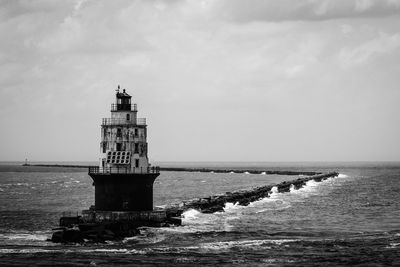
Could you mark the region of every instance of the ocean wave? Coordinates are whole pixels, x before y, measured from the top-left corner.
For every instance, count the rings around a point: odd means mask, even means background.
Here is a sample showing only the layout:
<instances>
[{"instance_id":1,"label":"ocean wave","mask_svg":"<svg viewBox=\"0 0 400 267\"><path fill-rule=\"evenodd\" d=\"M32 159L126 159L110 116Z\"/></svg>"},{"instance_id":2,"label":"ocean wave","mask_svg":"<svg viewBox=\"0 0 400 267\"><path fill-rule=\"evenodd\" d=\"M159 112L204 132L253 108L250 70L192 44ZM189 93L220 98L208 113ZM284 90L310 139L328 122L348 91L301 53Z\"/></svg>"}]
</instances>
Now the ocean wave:
<instances>
[{"instance_id":1,"label":"ocean wave","mask_svg":"<svg viewBox=\"0 0 400 267\"><path fill-rule=\"evenodd\" d=\"M228 212L237 211L235 210L245 207L240 205L239 204L238 202L234 203L227 202L226 204L225 202L225 207L223 208L224 212Z\"/></svg>"},{"instance_id":2,"label":"ocean wave","mask_svg":"<svg viewBox=\"0 0 400 267\"><path fill-rule=\"evenodd\" d=\"M234 220L240 220L244 215L242 214L257 214L272 211L280 211L292 207L293 203L313 195L324 193L326 191L320 189L322 186L331 184L334 179L327 179L320 182L310 180L305 183L303 187L296 189L294 185L291 185L289 192L282 192L280 193L277 186L273 186L267 197L252 202L245 206L240 205L238 202L234 203L226 202L223 211L210 214L205 214L198 210L192 209L185 211L182 215L182 225L187 228L172 231L187 232L222 231L232 231L236 225L231 223Z\"/></svg>"},{"instance_id":3,"label":"ocean wave","mask_svg":"<svg viewBox=\"0 0 400 267\"><path fill-rule=\"evenodd\" d=\"M269 197L273 197L279 194L278 188L277 186L273 186L271 189L271 192L269 193Z\"/></svg>"},{"instance_id":4,"label":"ocean wave","mask_svg":"<svg viewBox=\"0 0 400 267\"><path fill-rule=\"evenodd\" d=\"M278 188L274 186L268 196L259 200L250 203L247 207L254 208L259 208L259 210L256 210L255 213L261 213L266 212L272 210L281 210L286 209L291 207L291 203L299 199L305 198L311 195L320 193L319 187L322 186L328 182L333 181L331 177L327 179L320 182L312 180L307 181L303 187L296 189L294 185L292 184L289 192L279 193Z\"/></svg>"},{"instance_id":5,"label":"ocean wave","mask_svg":"<svg viewBox=\"0 0 400 267\"><path fill-rule=\"evenodd\" d=\"M125 243L131 243L150 244L155 244L163 241L167 238L166 237L162 232L163 231L157 231L157 229L146 227L141 227L140 230L140 234L135 236L131 237L124 238L122 242Z\"/></svg>"},{"instance_id":6,"label":"ocean wave","mask_svg":"<svg viewBox=\"0 0 400 267\"><path fill-rule=\"evenodd\" d=\"M295 192L296 189L294 185L292 183L290 186L289 192L291 193Z\"/></svg>"},{"instance_id":7,"label":"ocean wave","mask_svg":"<svg viewBox=\"0 0 400 267\"><path fill-rule=\"evenodd\" d=\"M246 240L224 241L208 242L200 243L196 245L186 246L180 246L176 247L164 246L148 248L138 249L94 249L84 250L84 252L91 253L95 252L108 253L138 254L159 253L177 253L198 251L203 252L218 252L226 250L237 249L237 248L241 249L260 250L270 249L274 246L279 246L283 245L288 246L288 243L298 242L300 240L294 239L258 239L254 240Z\"/></svg>"},{"instance_id":8,"label":"ocean wave","mask_svg":"<svg viewBox=\"0 0 400 267\"><path fill-rule=\"evenodd\" d=\"M23 183L20 182L16 183L9 183L1 184L2 187L6 187L19 186L29 186L32 184L28 183Z\"/></svg>"},{"instance_id":9,"label":"ocean wave","mask_svg":"<svg viewBox=\"0 0 400 267\"><path fill-rule=\"evenodd\" d=\"M190 220L197 219L199 214L202 213L197 210L193 209L190 209L182 213L182 220Z\"/></svg>"},{"instance_id":10,"label":"ocean wave","mask_svg":"<svg viewBox=\"0 0 400 267\"><path fill-rule=\"evenodd\" d=\"M283 244L296 242L299 240L293 239L263 239L261 240L248 240L226 241L213 242L205 243L201 243L197 248L201 249L214 250L228 249L235 248L244 248L263 249L267 248L263 245L278 245L278 246ZM265 247L260 247L263 246Z\"/></svg>"},{"instance_id":11,"label":"ocean wave","mask_svg":"<svg viewBox=\"0 0 400 267\"><path fill-rule=\"evenodd\" d=\"M48 238L48 232L47 234L41 233L11 233L9 234L0 234L0 238L11 240L16 240L35 241L46 241Z\"/></svg>"},{"instance_id":12,"label":"ocean wave","mask_svg":"<svg viewBox=\"0 0 400 267\"><path fill-rule=\"evenodd\" d=\"M393 249L394 248L398 248L400 245L400 243L389 243L389 246L384 247L386 248Z\"/></svg>"},{"instance_id":13,"label":"ocean wave","mask_svg":"<svg viewBox=\"0 0 400 267\"><path fill-rule=\"evenodd\" d=\"M107 249L99 248L101 249L85 250L87 252L102 252L119 253L126 253L130 250L123 248L125 249Z\"/></svg>"},{"instance_id":14,"label":"ocean wave","mask_svg":"<svg viewBox=\"0 0 400 267\"><path fill-rule=\"evenodd\" d=\"M90 253L96 252L105 253L114 253L131 254L166 253L177 253L198 251L203 252L219 252L225 250L235 249L237 248L255 250L261 250L270 249L274 246L279 246L283 245L287 246L288 243L298 242L300 240L292 239L265 239L261 240L244 240L226 241L208 242L200 243L196 245L186 246L180 246L176 247L164 246L148 248L138 249L102 249L95 249L83 250L83 252Z\"/></svg>"},{"instance_id":15,"label":"ocean wave","mask_svg":"<svg viewBox=\"0 0 400 267\"><path fill-rule=\"evenodd\" d=\"M349 176L348 175L339 173L340 174L336 177L341 178L348 178Z\"/></svg>"},{"instance_id":16,"label":"ocean wave","mask_svg":"<svg viewBox=\"0 0 400 267\"><path fill-rule=\"evenodd\" d=\"M14 249L4 248L6 249L2 248L4 249L0 249L0 254L26 254L43 253L48 253L57 252L57 250L45 249L39 249L35 248L27 249L18 249L12 248ZM68 252L67 250L63 251L64 252Z\"/></svg>"},{"instance_id":17,"label":"ocean wave","mask_svg":"<svg viewBox=\"0 0 400 267\"><path fill-rule=\"evenodd\" d=\"M287 244L300 241L296 239L257 239L255 240L245 240L225 241L207 242L196 244L197 245L172 247L168 246L149 247L140 249L124 248L93 248L85 249L81 247L67 248L61 248L57 247L45 249L47 248L6 248L0 249L0 254L24 254L47 253L87 253L91 254L93 253L134 254L169 253L175 253L199 251L200 252L217 252L225 250L229 250L238 248L242 249L259 250L271 249L274 246L289 245Z\"/></svg>"}]
</instances>

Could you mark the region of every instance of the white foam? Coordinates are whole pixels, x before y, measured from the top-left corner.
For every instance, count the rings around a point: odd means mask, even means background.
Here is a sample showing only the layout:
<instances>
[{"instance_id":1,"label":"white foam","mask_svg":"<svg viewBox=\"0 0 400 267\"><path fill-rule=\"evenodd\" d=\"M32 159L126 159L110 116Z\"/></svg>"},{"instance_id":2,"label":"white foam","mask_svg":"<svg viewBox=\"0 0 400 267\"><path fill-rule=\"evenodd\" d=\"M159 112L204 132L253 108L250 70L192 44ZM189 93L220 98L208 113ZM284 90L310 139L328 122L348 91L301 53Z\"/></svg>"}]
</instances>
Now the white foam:
<instances>
[{"instance_id":1,"label":"white foam","mask_svg":"<svg viewBox=\"0 0 400 267\"><path fill-rule=\"evenodd\" d=\"M248 174L250 173L246 171L245 173L244 171L244 174Z\"/></svg>"},{"instance_id":2,"label":"white foam","mask_svg":"<svg viewBox=\"0 0 400 267\"><path fill-rule=\"evenodd\" d=\"M386 248L390 248L388 249L397 248L399 245L400 247L400 243L389 243L389 246L384 247Z\"/></svg>"},{"instance_id":3,"label":"white foam","mask_svg":"<svg viewBox=\"0 0 400 267\"><path fill-rule=\"evenodd\" d=\"M95 250L91 250L91 252L107 252L122 253L126 253L129 251L126 249L93 249Z\"/></svg>"},{"instance_id":4,"label":"white foam","mask_svg":"<svg viewBox=\"0 0 400 267\"><path fill-rule=\"evenodd\" d=\"M200 213L198 210L192 209L190 209L182 213L182 219L185 220L192 220L198 218L198 217Z\"/></svg>"},{"instance_id":5,"label":"white foam","mask_svg":"<svg viewBox=\"0 0 400 267\"><path fill-rule=\"evenodd\" d=\"M157 247L147 248L140 250L133 249L122 253L141 254L152 253L156 252L161 253L182 252L195 251L215 251L228 250L234 248L243 248L255 250L259 250L272 249L271 245L281 245L287 243L296 242L299 240L291 239L283 239L279 240L243 240L231 241L211 242L207 242L196 245L181 247L167 247L163 246L161 247Z\"/></svg>"},{"instance_id":6,"label":"white foam","mask_svg":"<svg viewBox=\"0 0 400 267\"><path fill-rule=\"evenodd\" d=\"M43 249L0 249L0 254L24 254L43 253L47 253L58 252L61 250ZM66 250L62 250L62 252L67 253L72 251Z\"/></svg>"},{"instance_id":7,"label":"white foam","mask_svg":"<svg viewBox=\"0 0 400 267\"><path fill-rule=\"evenodd\" d=\"M339 173L338 178L348 178L348 175Z\"/></svg>"},{"instance_id":8,"label":"white foam","mask_svg":"<svg viewBox=\"0 0 400 267\"><path fill-rule=\"evenodd\" d=\"M285 243L289 243L298 241L299 240L291 239L280 239L278 240L249 240L227 241L217 242L201 243L198 247L199 249L214 250L221 250L235 248L239 247L240 248L246 248L256 250L260 250L269 249L272 247L267 247L263 245L281 245ZM192 249L197 247L191 247Z\"/></svg>"},{"instance_id":9,"label":"white foam","mask_svg":"<svg viewBox=\"0 0 400 267\"><path fill-rule=\"evenodd\" d=\"M154 244L158 243L162 241L166 238L162 231L155 231L153 228L149 227L141 227L140 230L140 234L135 236L131 237L124 238L122 242L125 243L132 242L143 244Z\"/></svg>"},{"instance_id":10,"label":"white foam","mask_svg":"<svg viewBox=\"0 0 400 267\"><path fill-rule=\"evenodd\" d=\"M236 172L231 171L230 174L234 174Z\"/></svg>"},{"instance_id":11,"label":"white foam","mask_svg":"<svg viewBox=\"0 0 400 267\"><path fill-rule=\"evenodd\" d=\"M290 186L290 193L292 193L296 191L296 189L294 185L292 183Z\"/></svg>"},{"instance_id":12,"label":"white foam","mask_svg":"<svg viewBox=\"0 0 400 267\"><path fill-rule=\"evenodd\" d=\"M259 173L262 175L266 175L266 172L261 172L263 173Z\"/></svg>"},{"instance_id":13,"label":"white foam","mask_svg":"<svg viewBox=\"0 0 400 267\"><path fill-rule=\"evenodd\" d=\"M238 202L234 203L226 202L224 208L223 208L225 213L226 212L227 212L236 210L241 207Z\"/></svg>"},{"instance_id":14,"label":"white foam","mask_svg":"<svg viewBox=\"0 0 400 267\"><path fill-rule=\"evenodd\" d=\"M271 189L270 193L267 195L271 198L275 198L279 193L278 188L277 186L273 186Z\"/></svg>"},{"instance_id":15,"label":"white foam","mask_svg":"<svg viewBox=\"0 0 400 267\"><path fill-rule=\"evenodd\" d=\"M14 234L0 235L0 237L11 240L22 240L39 241L46 241L48 237L48 236L43 234L21 233L16 233Z\"/></svg>"}]
</instances>

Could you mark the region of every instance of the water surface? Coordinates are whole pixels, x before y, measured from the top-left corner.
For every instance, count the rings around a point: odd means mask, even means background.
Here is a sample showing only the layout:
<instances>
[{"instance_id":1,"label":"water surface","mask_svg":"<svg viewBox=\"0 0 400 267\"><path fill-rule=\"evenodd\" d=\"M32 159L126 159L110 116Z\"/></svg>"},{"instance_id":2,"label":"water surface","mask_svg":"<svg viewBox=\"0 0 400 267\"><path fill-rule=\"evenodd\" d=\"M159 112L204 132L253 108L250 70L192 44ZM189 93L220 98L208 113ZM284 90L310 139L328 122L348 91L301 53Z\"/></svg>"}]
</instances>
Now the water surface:
<instances>
[{"instance_id":1,"label":"water surface","mask_svg":"<svg viewBox=\"0 0 400 267\"><path fill-rule=\"evenodd\" d=\"M84 169L23 167L3 163L0 168L0 265L83 265L196 265L283 266L358 265L363 266L400 265L400 164L394 163L163 163L169 166L238 168L279 170L340 171L340 177L317 183L310 180L304 188L286 193L272 193L270 198L266 198L243 207L230 202L223 213L203 214L195 210L187 211L184 215L184 226L169 228L143 228L140 235L117 242L110 242L106 244L68 245L53 244L45 240L52 235L50 229L57 226L60 215L65 211L76 212L89 207L94 201L94 190L91 179ZM290 176L175 172L163 172L156 181L154 187L155 205L162 205L183 200L273 183L294 178Z\"/></svg>"}]
</instances>

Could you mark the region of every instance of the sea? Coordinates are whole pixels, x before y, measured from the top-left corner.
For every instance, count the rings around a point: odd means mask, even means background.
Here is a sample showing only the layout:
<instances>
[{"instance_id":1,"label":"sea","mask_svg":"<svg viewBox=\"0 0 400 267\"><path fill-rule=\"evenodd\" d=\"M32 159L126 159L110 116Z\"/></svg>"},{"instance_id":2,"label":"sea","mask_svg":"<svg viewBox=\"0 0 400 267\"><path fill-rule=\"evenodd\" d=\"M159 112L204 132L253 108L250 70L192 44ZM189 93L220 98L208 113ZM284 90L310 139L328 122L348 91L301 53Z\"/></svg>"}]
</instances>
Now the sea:
<instances>
[{"instance_id":1,"label":"sea","mask_svg":"<svg viewBox=\"0 0 400 267\"><path fill-rule=\"evenodd\" d=\"M195 167L266 170L338 171L340 176L320 182L309 181L303 188L284 193L273 190L269 197L251 203L247 206L241 206L236 203L227 203L223 212L204 214L197 210L189 210L183 213L183 226L158 228L142 227L139 235L112 242L93 244L55 244L48 241L63 214L77 214L94 204L94 188L86 169L76 168L42 167L22 166L22 162L1 162L0 167L0 266L231 266L400 266L400 162L294 162L288 163L240 162L216 162L210 163L176 162L158 163L165 167ZM154 183L154 205L160 207L185 200L267 185L298 178L297 176L263 175L259 174L180 172L163 171ZM72 164L89 165L81 162Z\"/></svg>"}]
</instances>

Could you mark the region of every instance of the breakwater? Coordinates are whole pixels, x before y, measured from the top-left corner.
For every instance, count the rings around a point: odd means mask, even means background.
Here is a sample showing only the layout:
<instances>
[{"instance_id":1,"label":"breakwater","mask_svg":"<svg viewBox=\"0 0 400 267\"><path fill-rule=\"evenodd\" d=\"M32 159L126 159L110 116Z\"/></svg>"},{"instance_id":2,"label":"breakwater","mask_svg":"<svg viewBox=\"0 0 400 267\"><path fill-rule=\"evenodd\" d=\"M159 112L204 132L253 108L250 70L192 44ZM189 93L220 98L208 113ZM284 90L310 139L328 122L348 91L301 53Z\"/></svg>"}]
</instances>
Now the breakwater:
<instances>
[{"instance_id":1,"label":"breakwater","mask_svg":"<svg viewBox=\"0 0 400 267\"><path fill-rule=\"evenodd\" d=\"M218 173L240 173L256 174L279 175L305 175L310 176L314 175L323 174L321 172L305 171L300 171L278 170L262 170L240 169L229 169L207 168L191 168L169 167L159 167L160 172L161 171L187 172ZM95 167L97 166L91 165L80 165L58 164L24 164L21 166L42 167L48 167L71 168L82 168L86 169Z\"/></svg>"},{"instance_id":2,"label":"breakwater","mask_svg":"<svg viewBox=\"0 0 400 267\"><path fill-rule=\"evenodd\" d=\"M33 164L25 163L27 164L22 164L22 166L39 167L51 167L68 168L81 168L88 169L90 167L95 167L92 165L79 165L61 164Z\"/></svg>"},{"instance_id":3,"label":"breakwater","mask_svg":"<svg viewBox=\"0 0 400 267\"><path fill-rule=\"evenodd\" d=\"M333 177L337 177L339 174L337 171L323 174L322 173L279 183L279 184L268 185L254 188L249 190L240 190L232 192L227 192L224 194L202 198L193 199L179 203L169 205L165 208L166 212L167 218L177 218L181 216L184 211L191 209L195 209L204 213L211 213L223 211L226 203L238 203L239 205L246 206L252 202L256 201L269 196L275 187L277 192L289 192L291 188L298 189L304 186L307 181L313 180L317 182Z\"/></svg>"},{"instance_id":4,"label":"breakwater","mask_svg":"<svg viewBox=\"0 0 400 267\"><path fill-rule=\"evenodd\" d=\"M278 175L306 175L310 176L314 175L323 174L320 172L304 171L300 171L278 170L263 170L241 169L223 169L213 168L215 169L209 168L188 168L166 167L160 167L161 172L162 171L166 171L185 172L206 172L211 173L209 172L216 173L238 173L257 174Z\"/></svg>"}]
</instances>

